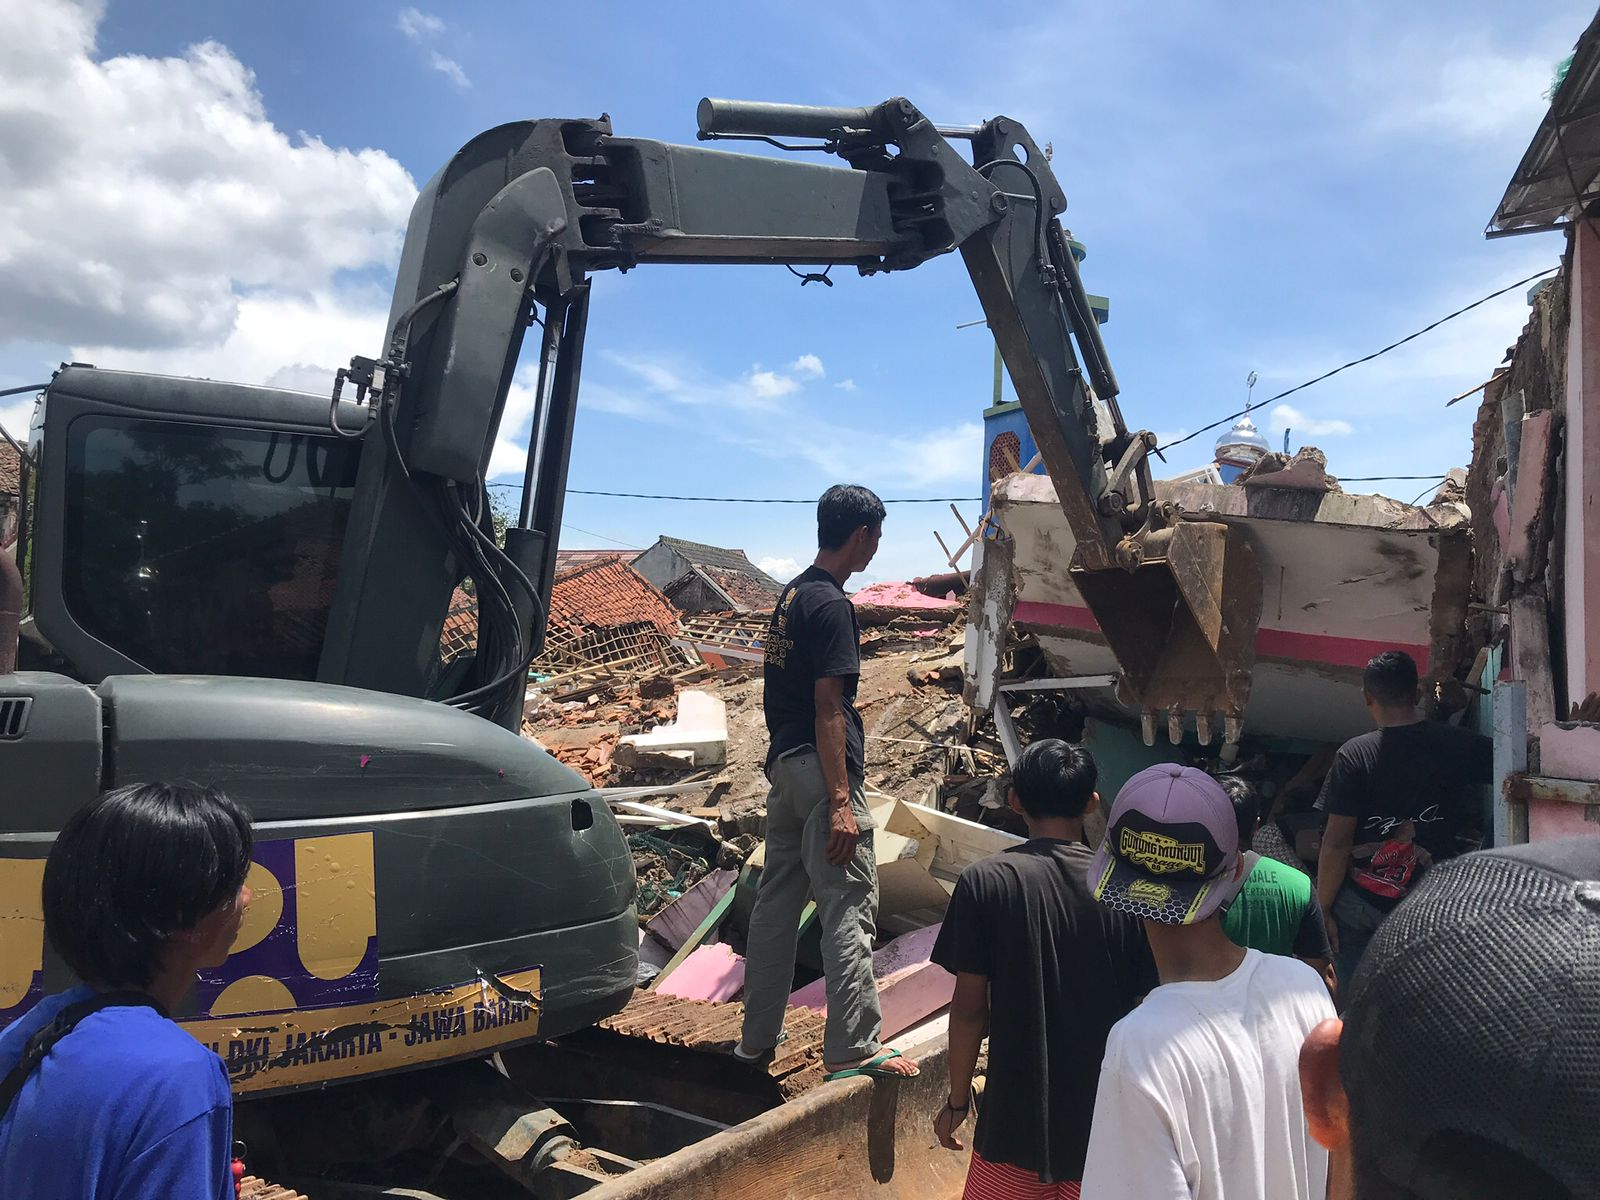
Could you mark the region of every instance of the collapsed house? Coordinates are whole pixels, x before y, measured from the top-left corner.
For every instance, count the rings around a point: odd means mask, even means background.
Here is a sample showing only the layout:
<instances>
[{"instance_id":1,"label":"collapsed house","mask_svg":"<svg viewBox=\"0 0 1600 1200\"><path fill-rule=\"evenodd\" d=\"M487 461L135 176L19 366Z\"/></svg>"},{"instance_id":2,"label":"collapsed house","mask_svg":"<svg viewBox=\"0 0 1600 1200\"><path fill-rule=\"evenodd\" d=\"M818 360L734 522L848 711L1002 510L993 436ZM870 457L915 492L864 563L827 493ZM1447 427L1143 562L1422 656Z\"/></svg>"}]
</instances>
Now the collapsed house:
<instances>
[{"instance_id":1,"label":"collapsed house","mask_svg":"<svg viewBox=\"0 0 1600 1200\"><path fill-rule=\"evenodd\" d=\"M1495 838L1501 844L1600 832L1600 571L1600 374L1600 233L1595 230L1595 192L1600 173L1600 21L1597 16L1579 40L1568 68L1488 227L1491 236L1560 230L1566 238L1558 272L1531 288L1532 316L1509 355L1484 386L1474 430L1473 461L1467 484L1475 548L1473 638L1479 649L1475 702L1496 735Z\"/></svg>"},{"instance_id":2,"label":"collapsed house","mask_svg":"<svg viewBox=\"0 0 1600 1200\"><path fill-rule=\"evenodd\" d=\"M752 563L742 550L722 548L661 535L655 543L632 560L632 567L658 588L681 613L754 613L771 610L783 586Z\"/></svg>"},{"instance_id":3,"label":"collapsed house","mask_svg":"<svg viewBox=\"0 0 1600 1200\"><path fill-rule=\"evenodd\" d=\"M550 596L545 644L532 669L544 688L555 691L614 673L646 674L653 670L678 670L696 661L673 641L679 636L679 614L660 592L629 565L627 553L564 550L565 560L559 558ZM441 636L441 658L446 662L477 645L476 601L465 589L457 588Z\"/></svg>"}]
</instances>

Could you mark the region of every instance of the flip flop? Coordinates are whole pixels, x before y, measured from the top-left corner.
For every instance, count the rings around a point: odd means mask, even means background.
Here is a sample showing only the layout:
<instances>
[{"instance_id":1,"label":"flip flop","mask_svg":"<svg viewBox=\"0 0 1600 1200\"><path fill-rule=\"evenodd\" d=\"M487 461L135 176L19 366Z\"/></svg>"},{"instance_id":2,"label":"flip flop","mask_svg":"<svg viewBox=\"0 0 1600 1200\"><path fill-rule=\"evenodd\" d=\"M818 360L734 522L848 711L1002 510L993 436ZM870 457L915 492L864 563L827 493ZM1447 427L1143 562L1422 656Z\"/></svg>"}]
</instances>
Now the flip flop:
<instances>
[{"instance_id":1,"label":"flip flop","mask_svg":"<svg viewBox=\"0 0 1600 1200\"><path fill-rule=\"evenodd\" d=\"M826 1074L824 1078L825 1082L861 1076L894 1079L909 1079L921 1074L915 1067L910 1074L882 1069L882 1064L891 1059L903 1057L898 1050L888 1049L857 1067L837 1071Z\"/></svg>"},{"instance_id":2,"label":"flip flop","mask_svg":"<svg viewBox=\"0 0 1600 1200\"><path fill-rule=\"evenodd\" d=\"M731 1051L731 1056L741 1063L764 1066L769 1065L775 1058L778 1050L788 1039L787 1030L780 1030L777 1040L773 1047L753 1054L741 1052L743 1045L742 1039L735 1043Z\"/></svg>"}]
</instances>

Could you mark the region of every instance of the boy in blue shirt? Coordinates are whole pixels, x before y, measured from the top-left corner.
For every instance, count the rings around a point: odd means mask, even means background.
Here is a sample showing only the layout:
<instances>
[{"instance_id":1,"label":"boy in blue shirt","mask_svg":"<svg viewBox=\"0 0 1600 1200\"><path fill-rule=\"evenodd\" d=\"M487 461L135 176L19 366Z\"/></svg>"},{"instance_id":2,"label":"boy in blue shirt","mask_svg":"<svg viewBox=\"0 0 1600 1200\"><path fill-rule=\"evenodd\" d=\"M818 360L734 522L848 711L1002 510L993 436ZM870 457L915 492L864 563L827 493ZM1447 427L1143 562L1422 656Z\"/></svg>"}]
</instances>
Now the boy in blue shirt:
<instances>
[{"instance_id":1,"label":"boy in blue shirt","mask_svg":"<svg viewBox=\"0 0 1600 1200\"><path fill-rule=\"evenodd\" d=\"M217 789L144 783L109 791L72 816L57 838L45 868L43 887L46 937L84 985L46 999L0 1033L0 1174L5 1194L39 1200L232 1200L232 1099L223 1062L168 1017L194 983L197 970L221 964L236 936L250 895L245 885L253 836L247 816Z\"/></svg>"}]
</instances>

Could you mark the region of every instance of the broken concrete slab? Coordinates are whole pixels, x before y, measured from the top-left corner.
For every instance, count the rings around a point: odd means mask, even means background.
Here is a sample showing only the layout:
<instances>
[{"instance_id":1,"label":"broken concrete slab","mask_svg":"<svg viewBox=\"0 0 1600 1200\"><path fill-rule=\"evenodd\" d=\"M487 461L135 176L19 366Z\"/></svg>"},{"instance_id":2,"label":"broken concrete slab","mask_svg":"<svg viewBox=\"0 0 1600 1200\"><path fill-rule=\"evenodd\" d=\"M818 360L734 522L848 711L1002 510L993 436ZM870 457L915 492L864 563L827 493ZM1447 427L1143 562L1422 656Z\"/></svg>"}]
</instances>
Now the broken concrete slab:
<instances>
[{"instance_id":1,"label":"broken concrete slab","mask_svg":"<svg viewBox=\"0 0 1600 1200\"><path fill-rule=\"evenodd\" d=\"M1600 781L1600 725L1581 723L1550 723L1538 728L1539 752L1539 769L1542 775L1571 780Z\"/></svg>"},{"instance_id":2,"label":"broken concrete slab","mask_svg":"<svg viewBox=\"0 0 1600 1200\"><path fill-rule=\"evenodd\" d=\"M1338 485L1326 473L1326 457L1318 448L1307 446L1302 448L1291 458L1281 454L1268 453L1237 481L1245 487L1267 487L1321 492L1338 491Z\"/></svg>"},{"instance_id":3,"label":"broken concrete slab","mask_svg":"<svg viewBox=\"0 0 1600 1200\"><path fill-rule=\"evenodd\" d=\"M677 715L674 721L644 733L630 735L620 739L614 757L617 763L627 766L659 765L696 767L720 765L726 760L727 736L726 703L719 697L704 691L690 689L679 693ZM656 765L649 762L653 755L658 760Z\"/></svg>"}]
</instances>

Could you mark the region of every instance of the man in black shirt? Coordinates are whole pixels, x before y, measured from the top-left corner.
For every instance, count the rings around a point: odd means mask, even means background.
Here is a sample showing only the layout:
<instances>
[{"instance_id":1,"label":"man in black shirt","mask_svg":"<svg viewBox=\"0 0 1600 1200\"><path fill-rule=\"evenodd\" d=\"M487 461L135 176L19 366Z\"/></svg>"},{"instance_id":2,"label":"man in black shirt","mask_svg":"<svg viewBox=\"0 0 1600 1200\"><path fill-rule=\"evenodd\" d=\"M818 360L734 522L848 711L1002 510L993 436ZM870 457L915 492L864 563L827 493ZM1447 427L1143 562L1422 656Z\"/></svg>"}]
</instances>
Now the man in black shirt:
<instances>
[{"instance_id":1,"label":"man in black shirt","mask_svg":"<svg viewBox=\"0 0 1600 1200\"><path fill-rule=\"evenodd\" d=\"M760 1061L776 1047L793 982L799 920L809 892L816 899L828 1003L823 1062L831 1077L842 1072L909 1077L917 1068L880 1046L881 1016L871 959L878 895L871 817L865 800L863 725L854 705L860 668L858 625L842 583L867 566L877 550L886 509L872 492L856 485L835 485L818 502L818 554L812 566L785 586L776 604L765 643L764 710L770 741L765 770L769 780L764 864L747 940L744 1020L736 1057Z\"/></svg>"},{"instance_id":2,"label":"man in black shirt","mask_svg":"<svg viewBox=\"0 0 1600 1200\"><path fill-rule=\"evenodd\" d=\"M948 1097L935 1119L935 1132L944 1147L961 1149L954 1135L966 1117L974 1066L986 1024L989 1032L988 1081L974 1139L967 1196L1075 1196L1084 1165L1100 1070L1109 1030L1157 983L1155 965L1139 921L1093 901L1087 877L1094 854L1083 843L1083 817L1098 805L1096 764L1086 750L1056 738L1029 744L1014 768L1008 803L1027 823L1031 840L968 866L957 883L931 959L958 977L950 1012Z\"/></svg>"},{"instance_id":3,"label":"man in black shirt","mask_svg":"<svg viewBox=\"0 0 1600 1200\"><path fill-rule=\"evenodd\" d=\"M1455 836L1468 816L1465 793L1471 785L1488 783L1492 776L1492 739L1452 725L1423 719L1418 709L1418 672L1415 662L1403 652L1387 651L1369 660L1363 676L1364 699L1378 729L1347 741L1337 753L1316 805L1328 815L1318 863L1317 894L1325 912L1340 985L1348 985L1374 932L1429 864L1455 852Z\"/></svg>"}]
</instances>

